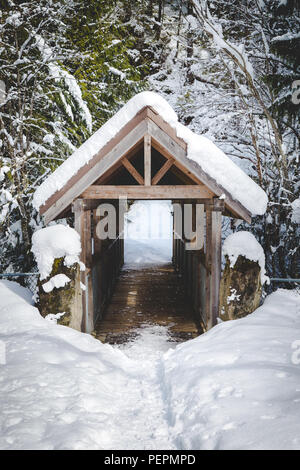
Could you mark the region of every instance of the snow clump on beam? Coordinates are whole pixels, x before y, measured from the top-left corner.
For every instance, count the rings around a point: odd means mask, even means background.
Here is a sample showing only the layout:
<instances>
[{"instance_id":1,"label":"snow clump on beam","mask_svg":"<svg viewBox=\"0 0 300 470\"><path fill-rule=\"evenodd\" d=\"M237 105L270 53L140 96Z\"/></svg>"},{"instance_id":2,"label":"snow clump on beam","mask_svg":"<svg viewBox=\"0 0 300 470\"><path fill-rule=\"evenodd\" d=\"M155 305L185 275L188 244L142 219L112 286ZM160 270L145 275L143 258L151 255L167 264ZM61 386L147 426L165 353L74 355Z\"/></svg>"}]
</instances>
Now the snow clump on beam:
<instances>
[{"instance_id":1,"label":"snow clump on beam","mask_svg":"<svg viewBox=\"0 0 300 470\"><path fill-rule=\"evenodd\" d=\"M203 136L199 136L178 122L178 117L166 100L156 93L145 91L136 95L125 105L93 135L82 145L51 175L37 189L33 198L33 205L38 210L56 192L62 189L66 183L104 147L107 143L115 137L126 124L130 121L145 107L150 107L162 117L165 122L175 129L177 136L185 141L187 145L187 157L191 159L209 176L213 179L229 193L233 199L238 201L253 215L261 215L265 213L267 205L267 196L265 192L210 140Z\"/></svg>"},{"instance_id":2,"label":"snow clump on beam","mask_svg":"<svg viewBox=\"0 0 300 470\"><path fill-rule=\"evenodd\" d=\"M39 230L34 233L32 239L32 251L37 262L41 280L46 279L51 273L54 260L60 258L64 258L64 264L69 267L76 263L80 264L79 257L81 250L80 236L73 228L61 224L57 224Z\"/></svg>"},{"instance_id":3,"label":"snow clump on beam","mask_svg":"<svg viewBox=\"0 0 300 470\"><path fill-rule=\"evenodd\" d=\"M44 292L49 293L55 288L61 288L63 287L71 281L71 279L67 276L64 274L58 274L54 276L50 279L50 280L42 285Z\"/></svg>"}]
</instances>

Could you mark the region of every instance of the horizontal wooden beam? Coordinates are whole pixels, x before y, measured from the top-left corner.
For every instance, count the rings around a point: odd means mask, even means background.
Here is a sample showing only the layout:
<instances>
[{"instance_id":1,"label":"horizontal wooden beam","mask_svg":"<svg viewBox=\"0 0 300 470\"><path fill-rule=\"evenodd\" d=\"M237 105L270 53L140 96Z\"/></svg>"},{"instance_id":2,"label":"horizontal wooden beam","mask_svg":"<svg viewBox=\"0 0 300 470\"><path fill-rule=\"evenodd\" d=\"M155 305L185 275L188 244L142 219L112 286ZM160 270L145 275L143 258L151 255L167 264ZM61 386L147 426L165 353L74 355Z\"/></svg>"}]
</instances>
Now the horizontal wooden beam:
<instances>
[{"instance_id":1,"label":"horizontal wooden beam","mask_svg":"<svg viewBox=\"0 0 300 470\"><path fill-rule=\"evenodd\" d=\"M122 161L123 166L127 169L127 170L140 185L144 185L144 179L131 163L127 158L123 158Z\"/></svg>"},{"instance_id":2,"label":"horizontal wooden beam","mask_svg":"<svg viewBox=\"0 0 300 470\"><path fill-rule=\"evenodd\" d=\"M100 186L96 185L92 185L81 194L81 197L85 199L117 199L120 197L126 197L129 199L187 199L209 199L213 197L213 193L204 186L190 185L191 186L185 185L148 186L112 186L106 185Z\"/></svg>"}]
</instances>

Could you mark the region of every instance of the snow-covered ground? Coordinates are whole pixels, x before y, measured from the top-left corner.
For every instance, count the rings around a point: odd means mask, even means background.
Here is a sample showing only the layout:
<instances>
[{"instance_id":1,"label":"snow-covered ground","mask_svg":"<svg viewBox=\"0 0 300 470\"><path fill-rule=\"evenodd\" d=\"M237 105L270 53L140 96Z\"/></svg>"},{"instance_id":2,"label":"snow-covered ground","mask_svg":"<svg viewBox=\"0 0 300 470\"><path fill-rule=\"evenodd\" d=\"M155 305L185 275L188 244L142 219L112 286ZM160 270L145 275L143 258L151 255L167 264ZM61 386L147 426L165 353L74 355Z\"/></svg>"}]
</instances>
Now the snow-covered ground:
<instances>
[{"instance_id":1,"label":"snow-covered ground","mask_svg":"<svg viewBox=\"0 0 300 470\"><path fill-rule=\"evenodd\" d=\"M142 330L136 340L124 346L104 345L92 337L45 320L31 304L28 292L13 282L1 281L0 286L0 449L256 449L300 449L300 297L293 291L279 290L267 298L263 306L247 318L220 324L205 335L177 346L168 342L168 329L161 327L149 327Z\"/></svg>"},{"instance_id":2,"label":"snow-covered ground","mask_svg":"<svg viewBox=\"0 0 300 470\"><path fill-rule=\"evenodd\" d=\"M171 201L137 201L131 207L126 217L125 228L125 268L140 268L144 266L164 264L170 263L172 258L172 228Z\"/></svg>"},{"instance_id":3,"label":"snow-covered ground","mask_svg":"<svg viewBox=\"0 0 300 470\"><path fill-rule=\"evenodd\" d=\"M195 339L178 345L170 341L167 327L145 325L134 340L124 345L112 346L103 344L91 336L57 324L51 315L45 320L32 304L31 293L14 282L0 281L0 449L179 449L183 450L216 449L300 449L300 296L295 291L279 290L271 295L255 313L243 319L219 324L209 332ZM170 262L172 221L169 202L136 203L130 209L126 226L125 257L127 269L162 262Z\"/></svg>"}]
</instances>

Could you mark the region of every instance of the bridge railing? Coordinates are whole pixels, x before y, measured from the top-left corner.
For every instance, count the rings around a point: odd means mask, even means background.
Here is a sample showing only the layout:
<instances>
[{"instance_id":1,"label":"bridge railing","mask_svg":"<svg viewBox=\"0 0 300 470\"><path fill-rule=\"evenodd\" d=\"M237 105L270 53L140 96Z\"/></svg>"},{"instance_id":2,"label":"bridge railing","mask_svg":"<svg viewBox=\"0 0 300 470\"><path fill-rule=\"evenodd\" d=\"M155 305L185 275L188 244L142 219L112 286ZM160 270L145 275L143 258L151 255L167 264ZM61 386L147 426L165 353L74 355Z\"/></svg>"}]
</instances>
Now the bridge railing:
<instances>
[{"instance_id":1,"label":"bridge railing","mask_svg":"<svg viewBox=\"0 0 300 470\"><path fill-rule=\"evenodd\" d=\"M14 281L29 289L33 294L35 294L37 290L37 285L39 273L35 272L27 273L23 273L18 272L14 273L0 273L0 280L4 279Z\"/></svg>"},{"instance_id":2,"label":"bridge railing","mask_svg":"<svg viewBox=\"0 0 300 470\"><path fill-rule=\"evenodd\" d=\"M101 251L101 252L93 256L92 267L92 273L94 314L94 323L101 319L104 311L110 300L114 291L115 285L124 261L123 257L124 253L124 241L120 235L116 239L107 244Z\"/></svg>"}]
</instances>

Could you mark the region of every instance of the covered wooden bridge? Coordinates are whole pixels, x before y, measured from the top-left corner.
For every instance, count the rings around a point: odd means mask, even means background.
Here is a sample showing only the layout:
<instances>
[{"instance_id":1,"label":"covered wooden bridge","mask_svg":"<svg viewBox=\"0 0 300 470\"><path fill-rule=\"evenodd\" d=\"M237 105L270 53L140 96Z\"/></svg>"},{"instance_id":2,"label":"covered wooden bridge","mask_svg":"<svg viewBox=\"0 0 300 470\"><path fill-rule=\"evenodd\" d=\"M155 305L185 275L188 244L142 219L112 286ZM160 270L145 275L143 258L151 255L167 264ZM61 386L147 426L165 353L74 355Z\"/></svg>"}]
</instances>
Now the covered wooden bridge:
<instances>
[{"instance_id":1,"label":"covered wooden bridge","mask_svg":"<svg viewBox=\"0 0 300 470\"><path fill-rule=\"evenodd\" d=\"M195 320L206 330L216 323L219 312L219 289L221 269L221 247L222 215L242 219L250 223L252 214L237 198L233 198L228 189L217 182L213 176L188 156L188 142L183 138L178 137L178 133L167 116L169 108L160 113L162 99L152 106L153 94L148 92L136 96L48 178L37 192L36 204L47 223L55 219L74 216L74 226L80 235L82 244L82 260L87 269L81 273L81 282L86 286L86 290L81 290L81 297L74 309L74 316L81 331L92 332L96 324L101 323L110 302L124 259L124 245L122 220L118 219L115 236L107 240L99 239L96 229L101 216L97 210L100 203L109 202L115 207L116 213L120 215L120 200L170 200L182 209L182 224L185 217L185 211L192 210L193 225L201 223L199 232L204 238L204 243L200 243L200 249L186 250L188 241L175 225L173 232L173 265L175 272L181 272L185 298L192 307ZM201 217L196 223L196 204L205 208ZM113 322L119 323L116 315Z\"/></svg>"}]
</instances>

